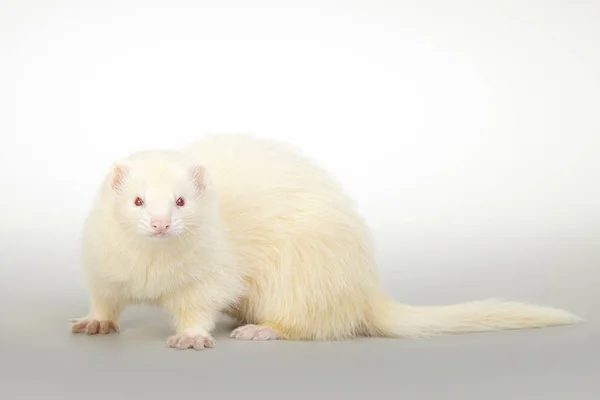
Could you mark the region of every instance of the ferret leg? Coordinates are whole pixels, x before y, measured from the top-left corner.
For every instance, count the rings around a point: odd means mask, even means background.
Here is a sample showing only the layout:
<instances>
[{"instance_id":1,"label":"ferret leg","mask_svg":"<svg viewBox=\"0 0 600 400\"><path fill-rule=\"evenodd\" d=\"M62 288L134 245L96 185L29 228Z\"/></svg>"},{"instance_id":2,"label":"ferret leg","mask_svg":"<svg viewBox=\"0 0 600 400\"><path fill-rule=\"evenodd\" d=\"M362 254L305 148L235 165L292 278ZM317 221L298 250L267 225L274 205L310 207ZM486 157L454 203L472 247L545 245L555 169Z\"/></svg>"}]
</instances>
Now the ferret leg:
<instances>
[{"instance_id":1,"label":"ferret leg","mask_svg":"<svg viewBox=\"0 0 600 400\"><path fill-rule=\"evenodd\" d=\"M172 348L201 350L207 348L213 348L216 342L210 333L214 328L218 311L201 305L187 304L183 300L166 305L167 309L171 312L176 333L167 339L167 345Z\"/></svg>"},{"instance_id":2,"label":"ferret leg","mask_svg":"<svg viewBox=\"0 0 600 400\"><path fill-rule=\"evenodd\" d=\"M87 317L72 319L72 333L85 333L89 335L99 334L106 334L120 331L118 320L126 303L116 296L102 296L95 294L92 290L91 299L90 311Z\"/></svg>"}]
</instances>

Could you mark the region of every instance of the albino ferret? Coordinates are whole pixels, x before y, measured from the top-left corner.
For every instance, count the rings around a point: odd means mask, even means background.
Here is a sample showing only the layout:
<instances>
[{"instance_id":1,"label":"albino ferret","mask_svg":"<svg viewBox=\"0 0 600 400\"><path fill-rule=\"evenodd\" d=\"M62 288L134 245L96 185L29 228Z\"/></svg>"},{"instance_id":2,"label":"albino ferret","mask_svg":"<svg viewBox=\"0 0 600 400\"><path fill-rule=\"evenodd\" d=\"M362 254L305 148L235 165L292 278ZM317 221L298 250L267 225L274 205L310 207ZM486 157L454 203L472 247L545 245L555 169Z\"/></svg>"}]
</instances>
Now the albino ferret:
<instances>
[{"instance_id":1,"label":"albino ferret","mask_svg":"<svg viewBox=\"0 0 600 400\"><path fill-rule=\"evenodd\" d=\"M400 304L388 296L381 287L372 241L368 229L351 200L328 174L299 153L279 142L242 135L217 135L198 140L182 151L148 151L136 153L114 164L99 189L96 200L84 226L82 249L85 274L91 302L88 316L73 321L72 332L92 334L119 331L118 319L125 306L135 303L160 306L172 315L175 334L167 339L168 347L201 349L214 347L215 341L211 334L219 313L225 312L241 324L230 335L236 339L338 340L359 337L416 338L447 334L545 327L575 323L579 318L564 310L521 303L492 300L444 306L419 307Z\"/></svg>"}]
</instances>

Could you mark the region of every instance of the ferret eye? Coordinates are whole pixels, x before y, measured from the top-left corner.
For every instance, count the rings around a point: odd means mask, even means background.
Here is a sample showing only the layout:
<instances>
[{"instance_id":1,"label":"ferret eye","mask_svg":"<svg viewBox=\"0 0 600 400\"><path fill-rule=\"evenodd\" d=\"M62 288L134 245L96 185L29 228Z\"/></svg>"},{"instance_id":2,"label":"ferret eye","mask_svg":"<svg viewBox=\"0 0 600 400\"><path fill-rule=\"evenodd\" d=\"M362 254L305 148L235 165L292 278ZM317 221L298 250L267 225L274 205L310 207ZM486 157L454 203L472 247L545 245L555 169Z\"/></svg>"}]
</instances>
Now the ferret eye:
<instances>
[{"instance_id":1,"label":"ferret eye","mask_svg":"<svg viewBox=\"0 0 600 400\"><path fill-rule=\"evenodd\" d=\"M144 204L143 200L139 197L138 196L135 200L134 204L138 207L140 207Z\"/></svg>"},{"instance_id":2,"label":"ferret eye","mask_svg":"<svg viewBox=\"0 0 600 400\"><path fill-rule=\"evenodd\" d=\"M185 204L185 202L183 198L179 197L176 201L176 205L179 207L183 207Z\"/></svg>"}]
</instances>

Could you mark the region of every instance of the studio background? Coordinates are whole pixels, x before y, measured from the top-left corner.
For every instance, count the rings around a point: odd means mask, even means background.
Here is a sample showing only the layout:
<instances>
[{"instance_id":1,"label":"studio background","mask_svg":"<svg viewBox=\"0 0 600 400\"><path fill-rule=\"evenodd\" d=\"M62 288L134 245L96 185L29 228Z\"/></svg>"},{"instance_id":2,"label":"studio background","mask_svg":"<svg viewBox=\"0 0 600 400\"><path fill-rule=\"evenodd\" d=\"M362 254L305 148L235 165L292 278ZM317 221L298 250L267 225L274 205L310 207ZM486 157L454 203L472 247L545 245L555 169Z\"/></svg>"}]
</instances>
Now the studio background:
<instances>
[{"instance_id":1,"label":"studio background","mask_svg":"<svg viewBox=\"0 0 600 400\"><path fill-rule=\"evenodd\" d=\"M72 339L68 320L88 311L78 256L80 228L101 179L113 161L138 150L180 147L202 135L235 132L280 139L295 145L335 175L353 197L373 231L385 287L400 301L415 304L442 304L493 297L533 302L567 309L589 320L585 325L532 332L482 335L408 344L376 341L345 344L348 355L358 345L371 365L381 365L384 354L398 354L388 368L406 368L416 374L404 387L419 380L414 361L407 361L406 350L416 359L447 356L436 368L422 370L432 379L462 372L451 360L459 356L478 357L471 347L493 348L515 351L514 358L534 348L538 364L521 364L525 398L591 399L592 376L599 371L590 347L597 328L600 251L600 156L600 4L596 1L301 1L12 1L0 1L0 183L1 237L0 294L3 305L1 325L2 345L10 358L37 351L85 366L86 356L106 357L112 345L129 352L113 338ZM167 353L171 363L179 362L163 346L157 311L131 310L121 325L134 327L126 343L153 361ZM244 357L224 337L213 351L183 356L188 364L195 358ZM24 372L31 361L12 359L6 385L32 380ZM480 377L463 396L485 394L492 383ZM476 362L444 385L462 391L459 381L477 370ZM367 387L365 381L339 385L355 394ZM58 376L45 369L46 384L58 391ZM561 370L539 372L558 356ZM276 348L294 358L291 344L275 343ZM314 344L326 365L329 348ZM435 385L414 391L422 395L440 389ZM498 397L507 387L494 380ZM255 346L255 355L272 350ZM304 381L317 385L308 371Z\"/></svg>"}]
</instances>

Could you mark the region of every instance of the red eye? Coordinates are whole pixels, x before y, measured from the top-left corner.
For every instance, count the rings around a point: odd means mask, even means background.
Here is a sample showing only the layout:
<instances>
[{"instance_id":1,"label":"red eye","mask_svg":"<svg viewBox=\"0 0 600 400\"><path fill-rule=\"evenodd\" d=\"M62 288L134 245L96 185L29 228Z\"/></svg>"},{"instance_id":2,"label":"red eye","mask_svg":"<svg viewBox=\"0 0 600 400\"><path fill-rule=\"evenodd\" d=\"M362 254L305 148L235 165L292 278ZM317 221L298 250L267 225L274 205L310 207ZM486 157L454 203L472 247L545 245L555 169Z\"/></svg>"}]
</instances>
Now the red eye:
<instances>
[{"instance_id":1,"label":"red eye","mask_svg":"<svg viewBox=\"0 0 600 400\"><path fill-rule=\"evenodd\" d=\"M185 204L184 200L181 197L176 200L176 205L179 207L183 207Z\"/></svg>"},{"instance_id":2,"label":"red eye","mask_svg":"<svg viewBox=\"0 0 600 400\"><path fill-rule=\"evenodd\" d=\"M138 196L135 200L135 205L139 207L143 205L144 204L143 200L139 197Z\"/></svg>"}]
</instances>

